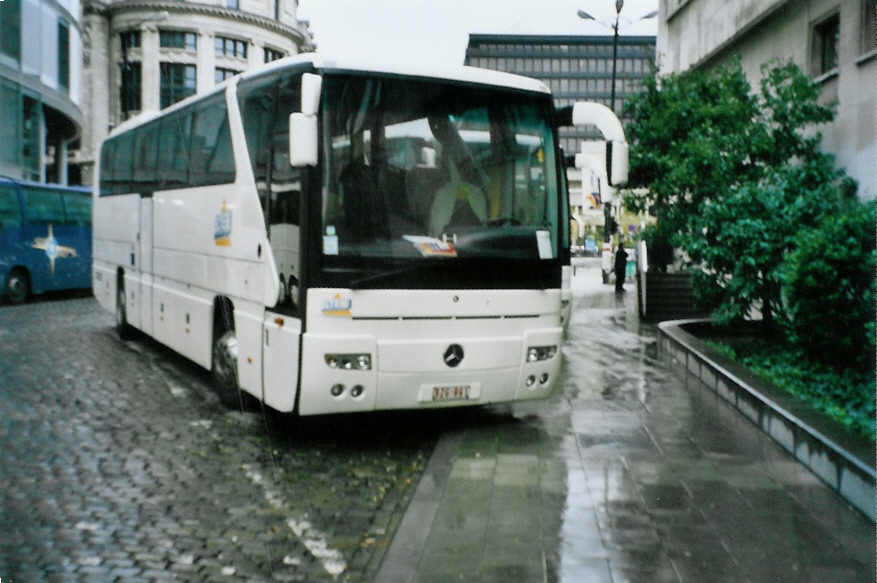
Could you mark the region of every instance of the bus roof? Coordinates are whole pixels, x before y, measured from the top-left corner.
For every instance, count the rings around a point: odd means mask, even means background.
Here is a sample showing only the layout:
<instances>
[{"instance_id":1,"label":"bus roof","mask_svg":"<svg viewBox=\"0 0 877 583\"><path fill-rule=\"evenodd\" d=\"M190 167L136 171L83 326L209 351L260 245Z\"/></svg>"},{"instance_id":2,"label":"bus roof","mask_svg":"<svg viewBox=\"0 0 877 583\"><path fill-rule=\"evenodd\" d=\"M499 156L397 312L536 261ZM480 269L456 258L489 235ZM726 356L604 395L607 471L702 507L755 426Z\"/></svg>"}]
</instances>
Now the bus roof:
<instances>
[{"instance_id":1,"label":"bus roof","mask_svg":"<svg viewBox=\"0 0 877 583\"><path fill-rule=\"evenodd\" d=\"M528 77L491 70L465 66L453 66L414 64L400 62L363 60L352 58L325 58L317 53L302 53L274 61L263 67L245 72L240 77L245 79L258 76L266 72L303 64L309 64L319 71L331 72L336 71L365 72L380 74L447 80L478 84L483 84L516 89L525 91L549 94L550 90L543 82Z\"/></svg>"},{"instance_id":2,"label":"bus roof","mask_svg":"<svg viewBox=\"0 0 877 583\"><path fill-rule=\"evenodd\" d=\"M209 91L193 95L162 110L143 112L134 117L123 122L114 128L107 137L110 138L174 110L224 91L227 85L241 79L247 79L260 76L268 73L302 65L311 66L318 71L333 72L361 72L417 78L428 78L438 80L447 80L500 87L550 95L550 90L542 81L518 75L491 70L465 66L418 65L389 62L374 62L349 58L339 59L327 59L317 53L301 53L273 61L265 65L242 73L217 85Z\"/></svg>"},{"instance_id":3,"label":"bus roof","mask_svg":"<svg viewBox=\"0 0 877 583\"><path fill-rule=\"evenodd\" d=\"M21 186L63 191L85 193L91 193L91 187L83 186L65 185L50 183L45 183L23 180L4 175L0 175L0 182L13 183Z\"/></svg>"}]
</instances>

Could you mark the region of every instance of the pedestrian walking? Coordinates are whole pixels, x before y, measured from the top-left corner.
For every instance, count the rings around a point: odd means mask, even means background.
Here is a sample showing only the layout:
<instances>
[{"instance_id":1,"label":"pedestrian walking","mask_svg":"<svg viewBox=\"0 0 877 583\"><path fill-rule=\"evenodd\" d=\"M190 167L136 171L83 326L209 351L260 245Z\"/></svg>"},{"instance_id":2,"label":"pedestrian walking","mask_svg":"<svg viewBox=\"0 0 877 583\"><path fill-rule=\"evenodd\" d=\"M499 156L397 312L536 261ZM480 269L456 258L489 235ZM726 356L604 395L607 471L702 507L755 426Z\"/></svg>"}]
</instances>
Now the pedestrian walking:
<instances>
[{"instance_id":1,"label":"pedestrian walking","mask_svg":"<svg viewBox=\"0 0 877 583\"><path fill-rule=\"evenodd\" d=\"M616 277L615 287L616 291L620 293L624 291L623 286L625 280L628 255L623 246L623 241L620 241L617 249L615 255L614 269Z\"/></svg>"}]
</instances>

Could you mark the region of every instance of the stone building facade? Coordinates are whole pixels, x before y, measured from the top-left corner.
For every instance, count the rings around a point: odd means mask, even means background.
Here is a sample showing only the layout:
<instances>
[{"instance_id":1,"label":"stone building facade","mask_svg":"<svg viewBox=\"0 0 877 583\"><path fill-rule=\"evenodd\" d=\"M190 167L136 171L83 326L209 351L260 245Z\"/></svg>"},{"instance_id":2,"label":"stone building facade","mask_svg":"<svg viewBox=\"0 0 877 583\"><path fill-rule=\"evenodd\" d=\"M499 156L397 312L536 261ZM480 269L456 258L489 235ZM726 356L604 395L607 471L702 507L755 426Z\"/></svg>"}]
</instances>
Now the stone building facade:
<instances>
[{"instance_id":1,"label":"stone building facade","mask_svg":"<svg viewBox=\"0 0 877 583\"><path fill-rule=\"evenodd\" d=\"M834 122L819 128L823 135L822 148L836 156L837 164L859 183L859 197L866 200L877 197L877 55L877 0L743 0L732 2L721 0L670 0L660 3L657 54L661 71L666 73L716 66L738 56L752 86L757 86L761 65L771 59L792 60L821 85L822 100L837 102L837 114Z\"/></svg>"},{"instance_id":2,"label":"stone building facade","mask_svg":"<svg viewBox=\"0 0 877 583\"><path fill-rule=\"evenodd\" d=\"M174 0L83 0L83 78L82 99L85 120L79 149L75 154L79 180L84 184L91 184L100 142L113 127L143 111L158 110L197 92L207 91L226 78L276 59L313 49L312 37L305 24L297 20L297 0L217 0L201 2Z\"/></svg>"}]
</instances>

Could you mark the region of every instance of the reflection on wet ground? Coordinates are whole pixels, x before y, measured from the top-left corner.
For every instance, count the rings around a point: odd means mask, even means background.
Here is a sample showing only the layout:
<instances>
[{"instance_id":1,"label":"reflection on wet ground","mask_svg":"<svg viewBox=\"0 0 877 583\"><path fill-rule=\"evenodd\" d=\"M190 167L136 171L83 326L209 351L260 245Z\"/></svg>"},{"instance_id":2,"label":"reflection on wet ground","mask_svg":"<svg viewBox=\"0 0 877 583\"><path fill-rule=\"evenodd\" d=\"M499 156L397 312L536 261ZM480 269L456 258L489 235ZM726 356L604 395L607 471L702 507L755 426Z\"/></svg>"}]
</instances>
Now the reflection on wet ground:
<instances>
[{"instance_id":1,"label":"reflection on wet ground","mask_svg":"<svg viewBox=\"0 0 877 583\"><path fill-rule=\"evenodd\" d=\"M633 284L624 296L616 296L609 286L582 284L580 278L599 280L599 271L581 269L574 285L575 309L566 347L564 388L547 401L515 407L510 416L491 409L457 432L445 436L449 474L432 484L431 512L415 500L408 512L420 512L423 543L409 577L394 568L396 541L379 574L378 581L557 581L574 582L873 581L875 570L875 526L848 505L743 418L712 395L688 388L658 361L655 327L637 321ZM419 536L404 523L396 538Z\"/></svg>"}]
</instances>

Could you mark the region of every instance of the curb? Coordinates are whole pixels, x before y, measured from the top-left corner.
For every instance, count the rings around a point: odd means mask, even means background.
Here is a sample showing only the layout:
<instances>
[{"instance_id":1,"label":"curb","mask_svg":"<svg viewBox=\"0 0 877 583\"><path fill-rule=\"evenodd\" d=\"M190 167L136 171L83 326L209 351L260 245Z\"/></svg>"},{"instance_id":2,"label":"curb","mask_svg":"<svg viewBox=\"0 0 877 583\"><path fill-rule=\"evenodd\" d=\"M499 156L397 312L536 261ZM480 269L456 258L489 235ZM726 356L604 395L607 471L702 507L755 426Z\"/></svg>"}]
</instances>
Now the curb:
<instances>
[{"instance_id":1,"label":"curb","mask_svg":"<svg viewBox=\"0 0 877 583\"><path fill-rule=\"evenodd\" d=\"M383 559L374 580L375 583L408 583L414 579L417 573L417 567L423 554L432 524L445 490L450 473L452 461L458 451L463 438L463 432L456 431L445 435L439 440L416 487L414 494L393 538L392 542Z\"/></svg>"},{"instance_id":2,"label":"curb","mask_svg":"<svg viewBox=\"0 0 877 583\"><path fill-rule=\"evenodd\" d=\"M704 387L712 391L756 425L798 461L871 520L875 522L875 484L877 480L873 446L849 436L835 432L821 416L805 409L772 385L756 378L744 368L715 353L701 340L684 330L685 325L709 323L709 319L687 319L659 323L659 349L674 371L695 379Z\"/></svg>"}]
</instances>

